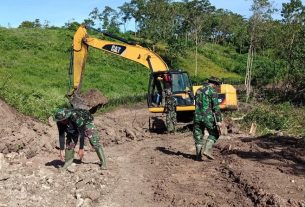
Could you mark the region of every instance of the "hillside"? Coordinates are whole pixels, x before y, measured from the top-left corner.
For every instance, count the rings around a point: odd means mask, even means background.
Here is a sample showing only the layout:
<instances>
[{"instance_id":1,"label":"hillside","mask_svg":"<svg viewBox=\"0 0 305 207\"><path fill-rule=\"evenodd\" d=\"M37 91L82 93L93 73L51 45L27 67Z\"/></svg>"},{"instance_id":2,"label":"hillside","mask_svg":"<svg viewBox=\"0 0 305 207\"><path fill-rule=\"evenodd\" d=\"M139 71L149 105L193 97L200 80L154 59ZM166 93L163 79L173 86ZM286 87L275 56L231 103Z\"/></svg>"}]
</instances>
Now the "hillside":
<instances>
[{"instance_id":1,"label":"hillside","mask_svg":"<svg viewBox=\"0 0 305 207\"><path fill-rule=\"evenodd\" d=\"M62 29L10 29L0 28L0 50L1 54L0 59L0 96L8 103L16 108L24 114L33 116L42 120L46 120L55 108L67 104L65 96L68 88L68 70L70 55L70 46L72 42L73 35L73 31ZM90 49L83 84L83 89L96 88L103 92L110 100L110 102L116 102L123 100L128 102L142 100L147 90L149 71L144 67L138 64L94 49ZM226 70L220 65L216 64L211 58L207 58L201 49L198 58L199 78L203 79L212 75L222 78L233 80L239 80L240 76ZM194 75L195 62L193 52L189 51L187 56L182 58L179 62L180 67Z\"/></svg>"},{"instance_id":2,"label":"hillside","mask_svg":"<svg viewBox=\"0 0 305 207\"><path fill-rule=\"evenodd\" d=\"M0 61L0 96L4 98L6 102L13 106L23 113L29 115L39 118L43 120L47 118L54 108L67 103L65 96L68 88L68 70L70 55L70 46L72 42L73 32L61 29L6 29L0 28L0 50L1 54ZM149 71L140 65L93 49L90 49L86 67L83 88L97 88L103 92L106 96L112 99L137 95L143 95L147 89Z\"/></svg>"}]
</instances>

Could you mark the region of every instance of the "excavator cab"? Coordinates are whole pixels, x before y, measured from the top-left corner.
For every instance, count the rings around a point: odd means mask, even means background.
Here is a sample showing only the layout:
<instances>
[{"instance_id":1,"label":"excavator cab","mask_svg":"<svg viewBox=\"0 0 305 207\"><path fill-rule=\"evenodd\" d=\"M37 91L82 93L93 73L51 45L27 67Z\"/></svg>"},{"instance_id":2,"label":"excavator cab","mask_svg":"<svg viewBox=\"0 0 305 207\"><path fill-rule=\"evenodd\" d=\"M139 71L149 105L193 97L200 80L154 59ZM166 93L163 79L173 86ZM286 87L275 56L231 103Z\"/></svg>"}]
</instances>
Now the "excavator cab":
<instances>
[{"instance_id":1,"label":"excavator cab","mask_svg":"<svg viewBox=\"0 0 305 207\"><path fill-rule=\"evenodd\" d=\"M194 95L192 91L192 84L190 79L188 73L184 71L179 71L172 70L168 71L152 72L150 76L148 88L148 94L147 101L150 112L156 113L160 113L164 112L165 100L165 89L170 89L173 95L177 101L177 108L176 106L177 111L194 111Z\"/></svg>"}]
</instances>

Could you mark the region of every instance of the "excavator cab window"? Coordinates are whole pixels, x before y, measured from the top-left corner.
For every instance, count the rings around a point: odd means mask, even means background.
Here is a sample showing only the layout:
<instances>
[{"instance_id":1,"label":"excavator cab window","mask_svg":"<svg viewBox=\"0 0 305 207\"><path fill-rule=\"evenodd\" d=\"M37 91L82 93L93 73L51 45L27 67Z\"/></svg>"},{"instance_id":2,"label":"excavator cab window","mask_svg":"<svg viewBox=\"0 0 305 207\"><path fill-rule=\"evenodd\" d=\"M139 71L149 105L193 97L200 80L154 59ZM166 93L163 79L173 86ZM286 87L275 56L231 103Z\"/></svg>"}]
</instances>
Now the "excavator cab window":
<instances>
[{"instance_id":1,"label":"excavator cab window","mask_svg":"<svg viewBox=\"0 0 305 207\"><path fill-rule=\"evenodd\" d=\"M192 93L192 84L187 73L185 72L173 71L175 72L168 72L152 73L150 77L148 93L148 107L163 107L165 103L165 96L164 89L170 89L174 95L177 101L178 105L182 106L191 105L194 103L194 97Z\"/></svg>"},{"instance_id":2,"label":"excavator cab window","mask_svg":"<svg viewBox=\"0 0 305 207\"><path fill-rule=\"evenodd\" d=\"M179 72L179 71L171 74L172 80L172 91L175 96L178 105L181 106L189 106L194 104L194 95L192 91L192 84L190 80L187 72Z\"/></svg>"},{"instance_id":3,"label":"excavator cab window","mask_svg":"<svg viewBox=\"0 0 305 207\"><path fill-rule=\"evenodd\" d=\"M191 83L190 81L187 73L173 73L172 76L172 89L173 93L177 93L186 92L189 90L191 90Z\"/></svg>"},{"instance_id":4,"label":"excavator cab window","mask_svg":"<svg viewBox=\"0 0 305 207\"><path fill-rule=\"evenodd\" d=\"M164 87L162 74L154 74L152 73L150 77L149 85L148 98L148 105L151 106L157 107L163 105L162 101L164 96L163 93Z\"/></svg>"}]
</instances>

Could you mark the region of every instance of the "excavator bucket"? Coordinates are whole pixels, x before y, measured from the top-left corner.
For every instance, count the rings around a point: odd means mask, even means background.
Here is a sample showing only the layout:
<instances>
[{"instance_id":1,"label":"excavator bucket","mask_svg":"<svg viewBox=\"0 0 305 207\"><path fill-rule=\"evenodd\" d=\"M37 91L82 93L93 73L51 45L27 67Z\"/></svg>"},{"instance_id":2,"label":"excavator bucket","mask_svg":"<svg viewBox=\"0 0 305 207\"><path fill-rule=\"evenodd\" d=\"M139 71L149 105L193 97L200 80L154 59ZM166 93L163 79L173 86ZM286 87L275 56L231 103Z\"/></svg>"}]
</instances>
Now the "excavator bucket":
<instances>
[{"instance_id":1,"label":"excavator bucket","mask_svg":"<svg viewBox=\"0 0 305 207\"><path fill-rule=\"evenodd\" d=\"M104 96L102 94L99 90L95 89L90 89L89 91L82 93L74 93L69 99L70 103L73 107L74 108L78 108L88 110L92 113L91 114L95 113L97 110L99 108L105 105L108 101L108 99Z\"/></svg>"}]
</instances>

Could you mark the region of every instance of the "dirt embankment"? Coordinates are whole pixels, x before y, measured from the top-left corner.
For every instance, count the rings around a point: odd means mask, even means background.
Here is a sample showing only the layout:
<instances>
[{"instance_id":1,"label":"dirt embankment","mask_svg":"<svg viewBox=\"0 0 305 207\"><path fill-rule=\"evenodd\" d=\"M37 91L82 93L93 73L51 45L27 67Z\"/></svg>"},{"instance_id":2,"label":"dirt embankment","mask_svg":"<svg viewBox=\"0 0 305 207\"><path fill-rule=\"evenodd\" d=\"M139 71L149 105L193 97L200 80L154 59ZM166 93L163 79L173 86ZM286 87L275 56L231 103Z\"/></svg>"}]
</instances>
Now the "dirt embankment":
<instances>
[{"instance_id":1,"label":"dirt embankment","mask_svg":"<svg viewBox=\"0 0 305 207\"><path fill-rule=\"evenodd\" d=\"M104 145L109 167L108 171L100 171L96 155L87 144L85 157L82 163L75 157L75 162L66 172L61 172L58 168L63 164L58 158L56 125L48 126L27 117L20 115L1 101L0 106L0 141L0 206L51 206L84 207L111 206L115 207L124 206L305 206L305 142L303 138L267 136L261 137L250 137L243 134L230 134L221 138L215 147L214 155L216 159L212 161L206 159L202 162L194 161L194 148L191 131L186 128L175 134L170 135L159 132L148 132L148 119L150 115L144 106L139 106L135 108L125 108L101 115L96 115L95 122L102 137L101 141Z\"/></svg>"}]
</instances>

